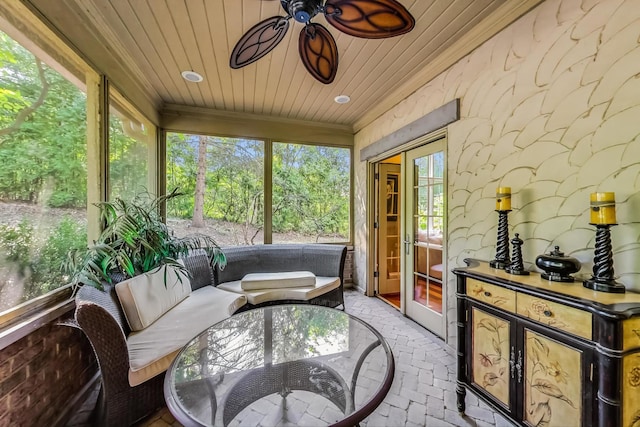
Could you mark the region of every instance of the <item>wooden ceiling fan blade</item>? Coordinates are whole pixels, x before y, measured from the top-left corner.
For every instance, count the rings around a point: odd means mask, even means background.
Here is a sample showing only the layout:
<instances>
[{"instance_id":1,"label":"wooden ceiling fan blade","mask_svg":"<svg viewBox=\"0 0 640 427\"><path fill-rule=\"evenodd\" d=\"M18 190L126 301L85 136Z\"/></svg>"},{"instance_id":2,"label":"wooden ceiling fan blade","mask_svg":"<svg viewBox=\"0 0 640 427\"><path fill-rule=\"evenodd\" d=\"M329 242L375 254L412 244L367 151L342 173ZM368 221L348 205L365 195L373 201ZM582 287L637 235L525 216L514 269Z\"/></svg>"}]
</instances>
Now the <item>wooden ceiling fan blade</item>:
<instances>
[{"instance_id":1,"label":"wooden ceiling fan blade","mask_svg":"<svg viewBox=\"0 0 640 427\"><path fill-rule=\"evenodd\" d=\"M243 67L252 63L263 57L276 47L284 37L289 27L289 22L287 18L280 16L275 16L259 22L242 36L235 46L230 57L230 67L236 69Z\"/></svg>"},{"instance_id":2,"label":"wooden ceiling fan blade","mask_svg":"<svg viewBox=\"0 0 640 427\"><path fill-rule=\"evenodd\" d=\"M337 73L338 65L338 55L337 46L335 40L328 30L321 25L316 23L311 23L301 30L299 41L299 52L303 63L310 74L319 81L325 84L332 83Z\"/></svg>"},{"instance_id":3,"label":"wooden ceiling fan blade","mask_svg":"<svg viewBox=\"0 0 640 427\"><path fill-rule=\"evenodd\" d=\"M394 37L411 31L415 25L415 20L405 7L396 0L329 0L325 5L325 17L332 26L345 33L352 36L372 39Z\"/></svg>"}]
</instances>

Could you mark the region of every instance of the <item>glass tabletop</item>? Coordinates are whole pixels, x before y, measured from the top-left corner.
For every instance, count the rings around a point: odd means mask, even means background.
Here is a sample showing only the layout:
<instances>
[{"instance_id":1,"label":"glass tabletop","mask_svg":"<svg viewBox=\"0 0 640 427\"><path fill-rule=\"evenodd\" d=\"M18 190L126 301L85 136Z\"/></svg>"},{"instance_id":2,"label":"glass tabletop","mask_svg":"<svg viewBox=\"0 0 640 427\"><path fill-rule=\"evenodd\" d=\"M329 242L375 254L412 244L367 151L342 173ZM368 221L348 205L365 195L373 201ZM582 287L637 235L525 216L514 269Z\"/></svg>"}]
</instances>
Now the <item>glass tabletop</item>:
<instances>
[{"instance_id":1,"label":"glass tabletop","mask_svg":"<svg viewBox=\"0 0 640 427\"><path fill-rule=\"evenodd\" d=\"M371 413L382 401L390 388L394 373L394 361L392 353L384 338L372 327L361 320L339 310L311 305L280 305L256 309L237 314L210 327L185 346L170 366L165 377L164 392L168 407L177 420L186 426L196 425L237 426L242 425L261 426L296 425L355 425Z\"/></svg>"}]
</instances>

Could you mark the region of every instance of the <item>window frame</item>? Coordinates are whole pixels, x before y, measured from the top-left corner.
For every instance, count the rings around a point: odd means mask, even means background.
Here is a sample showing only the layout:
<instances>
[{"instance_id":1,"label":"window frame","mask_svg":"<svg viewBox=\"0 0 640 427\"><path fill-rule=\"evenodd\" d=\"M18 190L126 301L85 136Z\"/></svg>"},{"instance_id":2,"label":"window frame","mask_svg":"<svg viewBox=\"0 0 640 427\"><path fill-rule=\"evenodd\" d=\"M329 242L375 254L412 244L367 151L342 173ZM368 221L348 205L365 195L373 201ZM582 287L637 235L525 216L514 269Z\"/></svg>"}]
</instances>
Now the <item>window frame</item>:
<instances>
[{"instance_id":1,"label":"window frame","mask_svg":"<svg viewBox=\"0 0 640 427\"><path fill-rule=\"evenodd\" d=\"M110 83L107 76L88 63L30 10L23 3L12 1L0 5L0 29L10 37L42 60L51 68L73 83L84 87L86 96L87 128L86 136L87 150L87 245L94 241L102 229L99 212L96 203L107 200L109 161L108 143ZM34 330L72 310L75 306L72 284L64 284L54 290L21 303L0 313L0 350L14 343ZM115 88L119 105L125 105L128 113L145 121L151 128L153 143L149 145L149 185L157 192L163 190L160 171L162 164L160 137L161 129L151 120L130 102Z\"/></svg>"},{"instance_id":2,"label":"window frame","mask_svg":"<svg viewBox=\"0 0 640 427\"><path fill-rule=\"evenodd\" d=\"M199 131L195 131L172 130L164 128L161 133L162 143L162 150L161 148L163 166L158 169L164 174L163 179L164 185L162 194L166 194L167 142L167 133L178 133L194 135L202 135L216 137L257 140L264 142L264 244L273 244L272 234L272 220L273 168L273 147L274 143L315 146L348 149L350 158L349 165L349 184L350 188L349 213L349 240L344 242L331 242L326 244L353 246L355 232L354 229L354 154L354 148L352 145L340 144L331 144L316 142L291 140L288 138L274 138L239 135L221 135L217 133ZM166 221L166 207L163 207L162 214Z\"/></svg>"},{"instance_id":3,"label":"window frame","mask_svg":"<svg viewBox=\"0 0 640 427\"><path fill-rule=\"evenodd\" d=\"M272 187L272 176L273 142L344 148L349 149L350 165L349 242L329 243L353 246L355 232L354 227L354 134L351 126L272 118L251 114L216 112L211 110L171 105L165 105L161 115L151 118L142 112L154 113L148 109L139 109L132 103L131 108L153 125L155 136L155 159L149 163L149 173L152 178L155 172L155 186L158 195L166 194L166 132L178 132L260 140L265 143L265 214L265 244L271 243ZM15 0L0 5L0 24L4 32L39 57L46 58L46 63L71 81L82 82L86 88L87 108L87 235L89 244L99 235L101 228L98 209L96 203L107 200L109 177L108 137L109 119L109 78L85 59L22 2ZM53 320L54 313L57 317L73 308L72 286L68 284L25 302L0 313L0 350L26 334L43 324L44 319ZM166 219L166 209L162 206L162 216Z\"/></svg>"},{"instance_id":4,"label":"window frame","mask_svg":"<svg viewBox=\"0 0 640 427\"><path fill-rule=\"evenodd\" d=\"M107 161L105 174L107 178L105 183L106 189L105 200L112 200L121 196L112 194L113 191L111 183L111 136L109 131L113 109L117 111L124 116L128 116L130 121L135 121L148 128L149 137L149 142L146 147L147 154L146 165L147 169L146 188L147 192L153 196L158 195L158 182L157 178L158 162L158 139L159 129L141 112L113 85L107 82L107 101L106 128L105 143L107 151ZM134 138L139 145L144 141Z\"/></svg>"},{"instance_id":5,"label":"window frame","mask_svg":"<svg viewBox=\"0 0 640 427\"><path fill-rule=\"evenodd\" d=\"M1 10L7 13L0 15L1 28L8 36L41 59L51 68L73 83L84 87L87 98L87 190L89 195L90 181L94 186L100 178L100 172L91 173L92 168L89 160L96 148L96 144L91 144L90 136L97 125L95 121L99 119L98 108L91 107L98 102L99 75L75 53L65 45L40 21L25 8L12 3L5 5L9 10ZM69 283L44 294L23 302L0 313L0 350L21 338L37 327L41 326L45 320L62 314L73 307L69 304L73 289ZM92 228L90 215L87 210L87 233ZM93 222L98 223L98 218ZM37 40L39 44L32 40Z\"/></svg>"},{"instance_id":6,"label":"window frame","mask_svg":"<svg viewBox=\"0 0 640 427\"><path fill-rule=\"evenodd\" d=\"M267 162L265 153L265 172L267 167L269 171L269 180L267 181L265 176L265 180L268 184L269 188L269 205L267 210L266 195L265 193L265 224L268 219L270 228L269 239L269 244L273 244L271 231L273 210L272 201L272 188L273 182L272 178L273 166L273 143L327 147L330 148L340 148L349 150L349 201L349 234L348 241L344 242L329 242L324 244L333 244L338 245L353 246L355 232L354 231L354 163L353 158L354 150L354 146L333 145L300 141L294 141L278 139L268 139L269 145L269 151L270 155ZM265 231L265 244L266 242L266 233Z\"/></svg>"}]
</instances>

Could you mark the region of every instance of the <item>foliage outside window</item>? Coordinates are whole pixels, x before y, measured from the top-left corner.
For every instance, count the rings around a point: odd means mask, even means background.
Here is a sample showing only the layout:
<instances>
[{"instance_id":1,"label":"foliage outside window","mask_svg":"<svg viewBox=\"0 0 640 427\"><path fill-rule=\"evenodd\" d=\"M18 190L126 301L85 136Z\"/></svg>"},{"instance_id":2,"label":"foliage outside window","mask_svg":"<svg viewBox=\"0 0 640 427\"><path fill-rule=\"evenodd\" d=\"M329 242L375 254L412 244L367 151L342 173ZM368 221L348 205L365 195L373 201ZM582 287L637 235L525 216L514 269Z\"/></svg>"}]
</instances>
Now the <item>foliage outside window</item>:
<instances>
[{"instance_id":1,"label":"foliage outside window","mask_svg":"<svg viewBox=\"0 0 640 427\"><path fill-rule=\"evenodd\" d=\"M110 87L109 92L109 200L119 199L130 200L143 193L156 194L155 182L155 150L156 138L155 127L136 112L134 108L114 89Z\"/></svg>"},{"instance_id":2,"label":"foliage outside window","mask_svg":"<svg viewBox=\"0 0 640 427\"><path fill-rule=\"evenodd\" d=\"M195 230L210 235L222 246L249 245L267 242L281 243L290 242L348 242L350 238L350 149L310 145L265 142L256 140L175 133L168 133L167 138L167 190L177 188L189 196L172 201L167 207L167 222L179 236ZM269 166L273 182L266 185L264 181L265 171ZM272 145L273 158L264 158L266 145ZM264 236L264 222L270 220L271 235ZM265 198L265 192L271 190L270 198ZM271 199L271 209L264 204Z\"/></svg>"},{"instance_id":3,"label":"foliage outside window","mask_svg":"<svg viewBox=\"0 0 640 427\"><path fill-rule=\"evenodd\" d=\"M0 312L66 284L67 280L60 268L68 250L86 246L87 165L87 141L86 90L83 85L71 82L42 59L37 57L3 32L0 34Z\"/></svg>"},{"instance_id":4,"label":"foliage outside window","mask_svg":"<svg viewBox=\"0 0 640 427\"><path fill-rule=\"evenodd\" d=\"M264 191L264 142L255 140L174 133L168 133L167 138L167 191L176 188L187 195L170 201L167 206L167 223L179 237L195 232L199 232L211 236L221 246L247 245L263 243Z\"/></svg>"},{"instance_id":5,"label":"foliage outside window","mask_svg":"<svg viewBox=\"0 0 640 427\"><path fill-rule=\"evenodd\" d=\"M350 149L342 148L284 143L273 143L273 219L274 243L289 243L302 242L315 243L348 242L350 233L349 221L350 207Z\"/></svg>"}]
</instances>

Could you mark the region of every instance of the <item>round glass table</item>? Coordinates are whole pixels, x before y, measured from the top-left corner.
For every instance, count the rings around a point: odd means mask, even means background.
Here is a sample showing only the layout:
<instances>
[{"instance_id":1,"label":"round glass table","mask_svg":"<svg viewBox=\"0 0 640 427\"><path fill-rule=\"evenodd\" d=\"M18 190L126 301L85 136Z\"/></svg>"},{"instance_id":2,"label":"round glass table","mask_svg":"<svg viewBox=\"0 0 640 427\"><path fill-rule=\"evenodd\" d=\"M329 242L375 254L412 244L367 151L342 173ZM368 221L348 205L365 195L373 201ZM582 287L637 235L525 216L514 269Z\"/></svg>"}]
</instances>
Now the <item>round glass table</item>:
<instances>
[{"instance_id":1,"label":"round glass table","mask_svg":"<svg viewBox=\"0 0 640 427\"><path fill-rule=\"evenodd\" d=\"M186 426L231 426L326 425L353 426L372 413L382 401L390 388L394 375L394 358L389 346L379 332L365 322L344 312L320 306L291 304L260 308L237 314L210 327L186 345L169 367L165 377L164 392L168 408L177 420Z\"/></svg>"}]
</instances>

